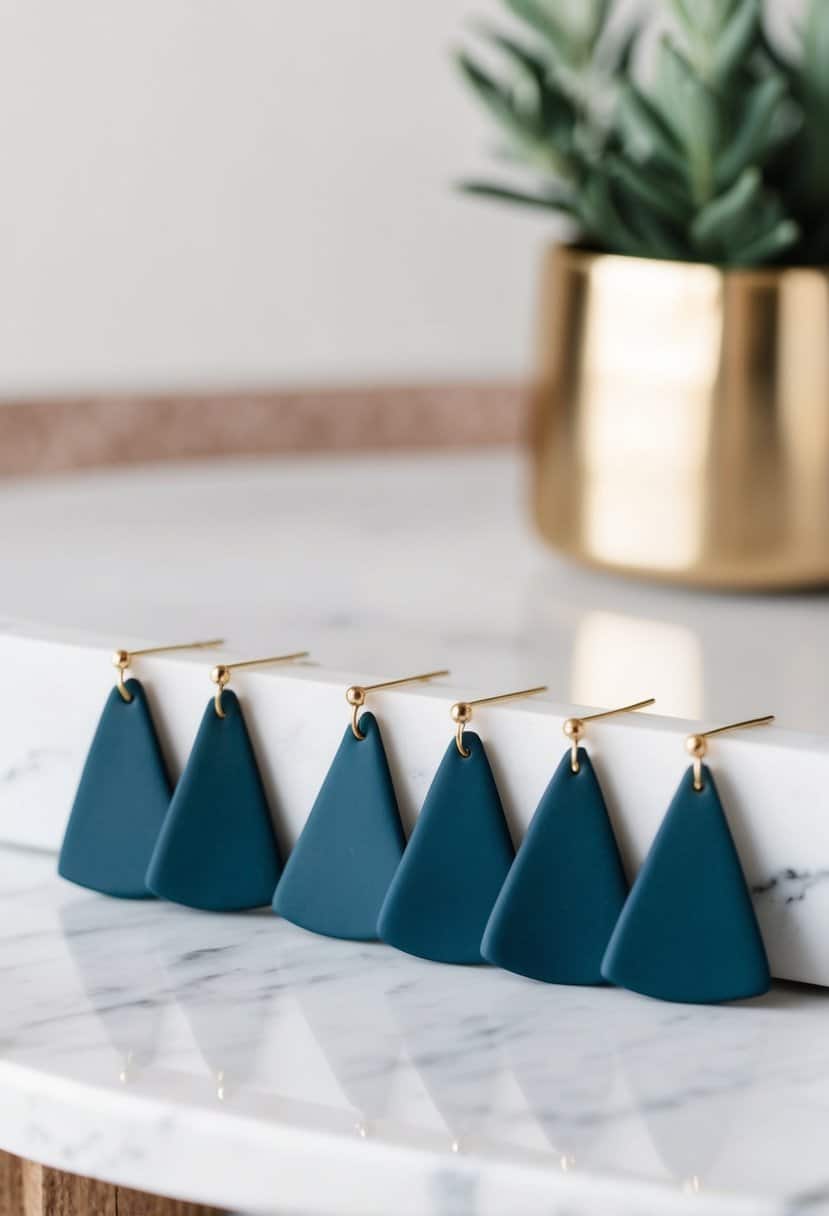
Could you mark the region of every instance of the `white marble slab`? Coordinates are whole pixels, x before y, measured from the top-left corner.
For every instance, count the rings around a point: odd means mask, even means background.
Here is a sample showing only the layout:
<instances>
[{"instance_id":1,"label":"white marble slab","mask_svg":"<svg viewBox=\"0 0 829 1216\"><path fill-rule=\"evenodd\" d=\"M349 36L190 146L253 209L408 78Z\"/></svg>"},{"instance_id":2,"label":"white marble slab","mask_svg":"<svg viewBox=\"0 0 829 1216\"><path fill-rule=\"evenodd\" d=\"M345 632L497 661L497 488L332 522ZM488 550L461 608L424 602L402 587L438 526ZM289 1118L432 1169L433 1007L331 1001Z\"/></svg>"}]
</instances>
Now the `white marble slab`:
<instances>
[{"instance_id":1,"label":"white marble slab","mask_svg":"<svg viewBox=\"0 0 829 1216\"><path fill-rule=\"evenodd\" d=\"M774 975L829 985L829 815L816 819L809 789L829 788L829 748L822 741L773 726L718 740L711 760L755 900ZM7 715L0 741L0 840L49 849L58 848L92 731L113 679L109 648L98 642L36 637L15 631L0 635L0 658ZM343 692L355 675L301 666L238 672L233 685L242 698L283 851L288 852L299 834L350 717ZM683 744L693 722L638 713L592 725L588 742L630 874L639 867L688 760ZM501 706L481 707L473 723L485 740L514 837L520 839L565 747L562 724L571 709L538 697ZM454 700L485 691L441 682L373 694L372 706L381 724L405 824L410 829L454 728L448 713ZM200 718L214 690L203 654L145 658L140 669L173 775L181 772ZM703 874L699 898L706 898ZM361 683L369 673L355 673Z\"/></svg>"},{"instance_id":2,"label":"white marble slab","mask_svg":"<svg viewBox=\"0 0 829 1216\"><path fill-rule=\"evenodd\" d=\"M675 1007L610 989L570 989L539 985L487 968L456 968L424 963L384 947L317 939L266 913L231 917L197 913L163 904L115 902L71 887L54 877L54 859L7 848L0 851L0 1147L70 1171L256 1213L300 1213L309 1216L594 1216L664 1216L694 1212L723 1216L814 1216L829 1200L825 1130L829 1104L829 994L781 985L766 997L731 1008Z\"/></svg>"},{"instance_id":3,"label":"white marble slab","mask_svg":"<svg viewBox=\"0 0 829 1216\"><path fill-rule=\"evenodd\" d=\"M778 726L717 741L710 755L751 884L774 970L783 977L829 984L829 686L821 656L829 651L827 598L702 596L625 583L561 564L534 540L525 518L523 467L513 453L468 456L250 462L75 476L0 485L0 692L0 840L57 848L78 774L111 678L112 646L224 634L236 658L307 646L320 666L246 673L238 677L284 847L294 841L346 723L343 691L347 683L447 665L454 675L440 686L382 694L376 698L406 822L410 826L449 736L448 707L453 699L541 682L551 685L550 700L481 711L477 722L493 758L515 837L519 838L562 751L561 721L576 705L605 706L655 694L662 717L644 716L597 725L588 736L631 874L643 857L684 766L683 736L693 727L775 710ZM148 687L173 773L180 772L210 688L205 655L146 659L135 670Z\"/></svg>"}]
</instances>

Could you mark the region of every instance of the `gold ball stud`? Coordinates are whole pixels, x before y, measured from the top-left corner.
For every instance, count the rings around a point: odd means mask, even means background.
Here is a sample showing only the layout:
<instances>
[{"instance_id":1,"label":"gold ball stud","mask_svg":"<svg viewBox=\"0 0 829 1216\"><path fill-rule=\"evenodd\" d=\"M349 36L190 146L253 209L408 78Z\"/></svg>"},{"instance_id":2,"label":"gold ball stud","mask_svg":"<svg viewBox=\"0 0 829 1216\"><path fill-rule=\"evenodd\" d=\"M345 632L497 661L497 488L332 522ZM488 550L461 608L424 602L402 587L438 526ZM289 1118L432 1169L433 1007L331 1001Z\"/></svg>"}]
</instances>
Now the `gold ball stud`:
<instances>
[{"instance_id":1,"label":"gold ball stud","mask_svg":"<svg viewBox=\"0 0 829 1216\"><path fill-rule=\"evenodd\" d=\"M701 759L705 756L707 749L707 742L703 735L697 734L691 734L686 740L685 744L687 752L695 759Z\"/></svg>"},{"instance_id":2,"label":"gold ball stud","mask_svg":"<svg viewBox=\"0 0 829 1216\"><path fill-rule=\"evenodd\" d=\"M363 688L359 686L350 686L346 692L346 699L349 704L354 707L359 707L365 704L366 700L366 694Z\"/></svg>"},{"instance_id":3,"label":"gold ball stud","mask_svg":"<svg viewBox=\"0 0 829 1216\"><path fill-rule=\"evenodd\" d=\"M458 724L467 724L471 721L473 712L472 707L469 703L460 702L453 705L450 712L452 721Z\"/></svg>"},{"instance_id":4,"label":"gold ball stud","mask_svg":"<svg viewBox=\"0 0 829 1216\"><path fill-rule=\"evenodd\" d=\"M122 670L126 669L129 665L130 658L129 654L126 650L121 649L114 651L112 658L112 664L113 666Z\"/></svg>"},{"instance_id":5,"label":"gold ball stud","mask_svg":"<svg viewBox=\"0 0 829 1216\"><path fill-rule=\"evenodd\" d=\"M229 667L223 664L215 666L211 671L210 675L211 681L220 686L225 685L230 679L231 673Z\"/></svg>"},{"instance_id":6,"label":"gold ball stud","mask_svg":"<svg viewBox=\"0 0 829 1216\"><path fill-rule=\"evenodd\" d=\"M583 737L585 732L585 727L582 720L575 718L568 718L563 725L563 732L567 738L576 743L580 741Z\"/></svg>"}]
</instances>

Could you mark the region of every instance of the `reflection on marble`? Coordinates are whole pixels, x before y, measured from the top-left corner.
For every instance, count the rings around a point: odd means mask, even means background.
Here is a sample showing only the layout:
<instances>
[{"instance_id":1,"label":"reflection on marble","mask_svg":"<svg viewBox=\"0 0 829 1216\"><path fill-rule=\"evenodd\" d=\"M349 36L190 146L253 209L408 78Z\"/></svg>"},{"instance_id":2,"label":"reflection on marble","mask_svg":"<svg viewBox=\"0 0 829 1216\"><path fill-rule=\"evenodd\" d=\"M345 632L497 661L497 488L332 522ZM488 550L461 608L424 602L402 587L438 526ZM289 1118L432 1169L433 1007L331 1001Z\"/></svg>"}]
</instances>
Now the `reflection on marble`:
<instances>
[{"instance_id":1,"label":"reflection on marble","mask_svg":"<svg viewBox=\"0 0 829 1216\"><path fill-rule=\"evenodd\" d=\"M209 917L209 925L201 914L181 908L182 915L169 922L164 932L155 936L156 955L166 977L167 987L190 1030L220 1102L229 1101L239 1088L256 1081L277 985L275 966L263 966L262 933L266 926L265 913L250 913L233 918Z\"/></svg>"},{"instance_id":2,"label":"reflection on marble","mask_svg":"<svg viewBox=\"0 0 829 1216\"><path fill-rule=\"evenodd\" d=\"M591 1045L590 1068L584 1068L584 1020L595 1003L602 1000L603 990L565 989L556 1016L554 1044L550 1044L550 998L547 986L520 982L521 1000L516 1003L514 991L506 991L498 1005L498 1016L504 1028L506 1058L525 1104L528 1117L535 1121L564 1170L572 1169L586 1157L597 1138L599 1125L594 1115L611 1101L616 1083L615 1023L609 1020L603 1037Z\"/></svg>"},{"instance_id":3,"label":"reflection on marble","mask_svg":"<svg viewBox=\"0 0 829 1216\"><path fill-rule=\"evenodd\" d=\"M723 1214L812 1212L829 1189L824 1127L829 1113L829 993L789 986L739 1006L712 1009L665 1005L613 990L548 987L487 968L441 967L381 947L316 938L266 913L219 917L157 903L119 903L74 889L53 876L54 859L5 849L0 852L0 1094L0 1147L81 1172L259 1212L488 1216L495 1213L656 1215L689 1210Z\"/></svg>"},{"instance_id":4,"label":"reflection on marble","mask_svg":"<svg viewBox=\"0 0 829 1216\"><path fill-rule=\"evenodd\" d=\"M385 1004L385 982L381 972L373 967L356 984L349 974L314 975L310 982L299 982L294 993L300 1014L350 1106L356 1113L355 1131L363 1138L371 1134L378 1120L388 1114L395 1076L400 1064L402 1037ZM343 1035L343 1025L350 1027L348 1036Z\"/></svg>"},{"instance_id":5,"label":"reflection on marble","mask_svg":"<svg viewBox=\"0 0 829 1216\"><path fill-rule=\"evenodd\" d=\"M131 1084L155 1059L160 1039L164 1006L167 1001L165 981L157 961L153 934L154 918L141 915L141 905L114 900L105 902L98 896L89 894L59 906L58 915L66 951L74 964L90 1005L94 1008L119 1061L118 1075L123 1084Z\"/></svg>"},{"instance_id":6,"label":"reflection on marble","mask_svg":"<svg viewBox=\"0 0 829 1216\"><path fill-rule=\"evenodd\" d=\"M744 1097L759 1075L767 1029L765 1022L734 1017L730 1009L711 1009L707 1014L704 1037L693 1019L681 1014L672 1019L654 1017L652 1032L643 1038L641 1020L630 1028L620 1028L617 1050L621 1078L645 1124L657 1154L670 1175L695 1192L716 1172L721 1153L740 1135Z\"/></svg>"}]
</instances>

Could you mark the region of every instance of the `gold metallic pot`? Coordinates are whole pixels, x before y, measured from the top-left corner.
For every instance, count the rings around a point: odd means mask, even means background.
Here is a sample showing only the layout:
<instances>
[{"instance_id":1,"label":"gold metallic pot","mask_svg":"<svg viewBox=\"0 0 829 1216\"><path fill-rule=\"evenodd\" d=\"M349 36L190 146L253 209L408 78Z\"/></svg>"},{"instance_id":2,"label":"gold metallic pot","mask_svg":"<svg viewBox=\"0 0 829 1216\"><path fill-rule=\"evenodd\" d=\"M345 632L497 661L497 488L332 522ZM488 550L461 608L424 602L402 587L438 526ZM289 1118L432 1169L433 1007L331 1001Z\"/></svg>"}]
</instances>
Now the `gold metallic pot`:
<instances>
[{"instance_id":1,"label":"gold metallic pot","mask_svg":"<svg viewBox=\"0 0 829 1216\"><path fill-rule=\"evenodd\" d=\"M770 589L829 584L829 270L796 269L724 272L712 266L602 255L559 247L551 251L544 265L541 354L535 396L535 511L541 531L555 547L576 558L602 567L663 580L715 587Z\"/></svg>"}]
</instances>

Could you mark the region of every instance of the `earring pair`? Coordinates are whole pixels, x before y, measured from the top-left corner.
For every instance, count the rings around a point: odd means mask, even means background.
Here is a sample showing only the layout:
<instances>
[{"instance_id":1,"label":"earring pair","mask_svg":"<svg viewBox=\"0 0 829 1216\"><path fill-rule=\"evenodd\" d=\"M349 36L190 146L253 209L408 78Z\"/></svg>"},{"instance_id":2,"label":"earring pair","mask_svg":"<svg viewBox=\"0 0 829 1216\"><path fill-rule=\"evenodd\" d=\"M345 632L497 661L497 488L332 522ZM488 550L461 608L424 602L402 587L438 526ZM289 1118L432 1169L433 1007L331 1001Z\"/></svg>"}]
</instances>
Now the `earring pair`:
<instances>
[{"instance_id":1,"label":"earring pair","mask_svg":"<svg viewBox=\"0 0 829 1216\"><path fill-rule=\"evenodd\" d=\"M210 673L217 690L207 706L181 779L173 791L143 685L135 678L125 679L126 672L138 656L221 645L220 639L181 645L117 651L113 658L119 678L106 703L84 766L60 854L57 872L70 881L115 897L141 899L155 895L196 908L228 911L267 905L280 872L280 857L264 786L238 698L226 687L234 670L304 658L307 651L217 666Z\"/></svg>"},{"instance_id":2,"label":"earring pair","mask_svg":"<svg viewBox=\"0 0 829 1216\"><path fill-rule=\"evenodd\" d=\"M72 883L115 897L133 899L150 898L145 879L150 858L169 807L173 789L144 687L138 679L126 676L136 658L175 651L205 649L221 645L222 639L133 650L117 649L111 658L118 678L107 699L86 758L59 855L58 873Z\"/></svg>"},{"instance_id":3,"label":"earring pair","mask_svg":"<svg viewBox=\"0 0 829 1216\"><path fill-rule=\"evenodd\" d=\"M681 782L629 894L602 793L585 750L579 746L587 719L568 719L563 728L572 743L541 800L490 917L482 944L484 958L505 969L551 983L594 984L606 981L644 995L675 1002L709 1004L761 995L769 989L770 977L768 961L740 861L710 769L703 765L710 738L728 731L772 722L772 715L690 735L685 744L694 761ZM653 702L643 702L625 709L637 709Z\"/></svg>"},{"instance_id":4,"label":"earring pair","mask_svg":"<svg viewBox=\"0 0 829 1216\"><path fill-rule=\"evenodd\" d=\"M544 686L453 705L454 735L433 780L407 845L377 721L373 714L361 712L369 692L450 673L441 671L370 686L349 688L346 695L353 717L303 830L287 862L273 899L273 911L301 926L323 935L361 940L382 940L421 957L444 962L481 963L481 935L513 860L514 849L493 773L480 737L466 730L476 706L507 701L545 691Z\"/></svg>"},{"instance_id":5,"label":"earring pair","mask_svg":"<svg viewBox=\"0 0 829 1216\"><path fill-rule=\"evenodd\" d=\"M449 675L444 669L363 686L351 685L345 693L352 717L302 830L273 893L273 912L305 929L325 936L362 941L378 939L378 919L383 902L406 849L406 840L379 722L373 713L365 709L369 694Z\"/></svg>"}]
</instances>

